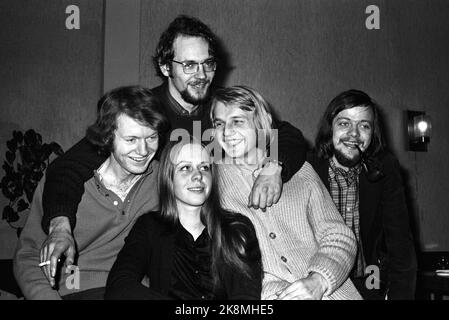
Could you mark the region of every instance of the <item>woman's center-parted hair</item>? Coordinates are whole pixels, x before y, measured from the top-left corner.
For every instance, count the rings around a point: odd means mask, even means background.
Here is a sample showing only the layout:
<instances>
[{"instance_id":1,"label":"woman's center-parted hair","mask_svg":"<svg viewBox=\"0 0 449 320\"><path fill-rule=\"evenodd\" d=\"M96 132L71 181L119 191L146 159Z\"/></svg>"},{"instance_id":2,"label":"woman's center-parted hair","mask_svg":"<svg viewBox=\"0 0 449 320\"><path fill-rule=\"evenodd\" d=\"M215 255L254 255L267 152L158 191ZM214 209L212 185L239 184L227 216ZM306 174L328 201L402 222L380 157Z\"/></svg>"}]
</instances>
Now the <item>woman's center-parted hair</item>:
<instances>
[{"instance_id":1,"label":"woman's center-parted hair","mask_svg":"<svg viewBox=\"0 0 449 320\"><path fill-rule=\"evenodd\" d=\"M220 88L215 91L212 99L212 103L210 113L210 117L213 124L215 120L215 112L217 103L219 102L223 103L226 107L231 107L229 106L237 107L246 112L252 113L252 117L258 138L263 137L267 147L274 139L272 121L271 108L269 104L260 93L250 87L239 85L241 86L235 86L224 88Z\"/></svg>"},{"instance_id":2,"label":"woman's center-parted hair","mask_svg":"<svg viewBox=\"0 0 449 320\"><path fill-rule=\"evenodd\" d=\"M176 223L179 218L176 203L176 198L174 190L174 174L178 156L182 148L187 145L195 146L196 145L201 146L202 150L206 150L209 156L209 152L206 146L196 139L191 136L187 139L182 139L179 141L168 141L162 153L160 161L160 169L158 172L158 184L161 209L161 214L169 220ZM216 181L216 169L211 160L211 173L212 181L210 193L203 206L208 206L209 202L214 201L217 188ZM206 220L202 217L203 224Z\"/></svg>"}]
</instances>

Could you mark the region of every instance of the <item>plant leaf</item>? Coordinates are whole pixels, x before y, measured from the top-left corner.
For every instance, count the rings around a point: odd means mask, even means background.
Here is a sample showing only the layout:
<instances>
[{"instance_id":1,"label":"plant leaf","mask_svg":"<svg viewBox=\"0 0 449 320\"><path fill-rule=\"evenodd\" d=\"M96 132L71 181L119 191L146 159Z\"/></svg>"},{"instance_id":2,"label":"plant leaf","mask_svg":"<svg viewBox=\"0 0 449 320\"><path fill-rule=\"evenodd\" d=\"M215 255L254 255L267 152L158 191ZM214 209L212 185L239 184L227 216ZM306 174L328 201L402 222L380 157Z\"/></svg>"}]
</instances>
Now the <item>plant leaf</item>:
<instances>
[{"instance_id":1,"label":"plant leaf","mask_svg":"<svg viewBox=\"0 0 449 320\"><path fill-rule=\"evenodd\" d=\"M25 132L24 139L25 144L29 146L33 146L37 144L37 136L36 132L32 129L30 129Z\"/></svg>"},{"instance_id":2,"label":"plant leaf","mask_svg":"<svg viewBox=\"0 0 449 320\"><path fill-rule=\"evenodd\" d=\"M10 139L12 140L8 140L6 144L7 144L8 149L12 152L15 153L17 148L17 141L14 139Z\"/></svg>"},{"instance_id":3,"label":"plant leaf","mask_svg":"<svg viewBox=\"0 0 449 320\"><path fill-rule=\"evenodd\" d=\"M8 220L9 216L14 212L13 208L10 206L8 205L4 207L2 215L2 219L7 220Z\"/></svg>"},{"instance_id":4,"label":"plant leaf","mask_svg":"<svg viewBox=\"0 0 449 320\"><path fill-rule=\"evenodd\" d=\"M23 199L20 199L17 204L17 211L20 212L21 212L29 208L29 204Z\"/></svg>"},{"instance_id":5,"label":"plant leaf","mask_svg":"<svg viewBox=\"0 0 449 320\"><path fill-rule=\"evenodd\" d=\"M11 164L13 164L14 161L16 157L15 158L15 153L10 152L12 151L7 150L5 154L6 158L7 161Z\"/></svg>"},{"instance_id":6,"label":"plant leaf","mask_svg":"<svg viewBox=\"0 0 449 320\"><path fill-rule=\"evenodd\" d=\"M54 153L59 156L63 154L64 152L62 148L59 144L55 142L51 142L50 145L51 148L53 152Z\"/></svg>"},{"instance_id":7,"label":"plant leaf","mask_svg":"<svg viewBox=\"0 0 449 320\"><path fill-rule=\"evenodd\" d=\"M6 174L6 175L10 175L13 171L14 169L8 162L4 161L4 163L2 167L4 170ZM19 163L18 165L20 165Z\"/></svg>"},{"instance_id":8,"label":"plant leaf","mask_svg":"<svg viewBox=\"0 0 449 320\"><path fill-rule=\"evenodd\" d=\"M20 131L18 131L14 130L13 133L13 137L19 144L23 142L23 133Z\"/></svg>"},{"instance_id":9,"label":"plant leaf","mask_svg":"<svg viewBox=\"0 0 449 320\"><path fill-rule=\"evenodd\" d=\"M8 205L6 206L5 206L3 211L2 218L7 220L7 222L14 222L20 219L16 211L9 205Z\"/></svg>"}]
</instances>

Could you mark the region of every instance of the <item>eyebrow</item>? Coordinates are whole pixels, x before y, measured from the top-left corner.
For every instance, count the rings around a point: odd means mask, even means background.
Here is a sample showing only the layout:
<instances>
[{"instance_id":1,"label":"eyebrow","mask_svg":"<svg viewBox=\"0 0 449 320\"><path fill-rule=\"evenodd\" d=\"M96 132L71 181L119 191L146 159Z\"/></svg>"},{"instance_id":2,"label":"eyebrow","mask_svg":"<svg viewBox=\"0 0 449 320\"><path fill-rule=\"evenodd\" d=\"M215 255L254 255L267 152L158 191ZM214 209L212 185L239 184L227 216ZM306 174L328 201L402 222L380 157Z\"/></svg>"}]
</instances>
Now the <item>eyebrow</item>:
<instances>
[{"instance_id":1,"label":"eyebrow","mask_svg":"<svg viewBox=\"0 0 449 320\"><path fill-rule=\"evenodd\" d=\"M176 167L183 164L192 164L192 162L190 161L182 161L178 163L177 162ZM207 161L203 161L199 163L199 165L208 164L206 165L211 165L211 162Z\"/></svg>"},{"instance_id":2,"label":"eyebrow","mask_svg":"<svg viewBox=\"0 0 449 320\"><path fill-rule=\"evenodd\" d=\"M342 120L347 120L353 122L351 121L355 121L357 120L353 120L347 117L337 117L336 116L335 121ZM358 122L365 122L372 123L373 121L365 119L361 119L363 120L358 120Z\"/></svg>"},{"instance_id":3,"label":"eyebrow","mask_svg":"<svg viewBox=\"0 0 449 320\"><path fill-rule=\"evenodd\" d=\"M205 60L199 62L199 61L188 59L184 60L180 60L180 62L189 63L203 63L210 60L215 60L215 58L213 57L208 57L210 58L206 58ZM175 60L177 60L176 57Z\"/></svg>"}]
</instances>

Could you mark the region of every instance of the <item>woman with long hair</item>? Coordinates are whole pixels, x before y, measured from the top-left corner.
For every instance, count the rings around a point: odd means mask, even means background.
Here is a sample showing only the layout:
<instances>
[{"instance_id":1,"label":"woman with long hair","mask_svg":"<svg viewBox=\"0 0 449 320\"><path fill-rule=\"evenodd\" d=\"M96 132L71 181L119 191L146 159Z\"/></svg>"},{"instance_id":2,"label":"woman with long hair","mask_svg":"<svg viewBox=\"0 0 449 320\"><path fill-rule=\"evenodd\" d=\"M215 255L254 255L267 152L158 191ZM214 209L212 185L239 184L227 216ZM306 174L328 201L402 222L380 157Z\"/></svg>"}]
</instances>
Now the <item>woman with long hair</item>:
<instances>
[{"instance_id":1,"label":"woman with long hair","mask_svg":"<svg viewBox=\"0 0 449 320\"><path fill-rule=\"evenodd\" d=\"M158 185L161 208L160 212L150 212L140 217L129 234L108 277L105 299L260 299L262 278L261 263L261 256L255 230L249 219L240 214L227 211L221 208L216 182L216 169L205 146L191 139L189 141L169 142L162 153L158 176ZM141 284L146 275L149 279L149 286Z\"/></svg>"}]
</instances>

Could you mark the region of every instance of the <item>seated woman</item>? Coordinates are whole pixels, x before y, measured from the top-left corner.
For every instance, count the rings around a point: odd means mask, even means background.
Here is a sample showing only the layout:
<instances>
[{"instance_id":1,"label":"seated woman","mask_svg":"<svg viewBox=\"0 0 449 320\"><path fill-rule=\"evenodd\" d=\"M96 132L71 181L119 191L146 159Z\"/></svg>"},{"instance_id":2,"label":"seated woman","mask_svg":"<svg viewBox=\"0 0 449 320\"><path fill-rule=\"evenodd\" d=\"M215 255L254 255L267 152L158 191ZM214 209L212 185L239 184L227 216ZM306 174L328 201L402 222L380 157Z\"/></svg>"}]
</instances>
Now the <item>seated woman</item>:
<instances>
[{"instance_id":1,"label":"seated woman","mask_svg":"<svg viewBox=\"0 0 449 320\"><path fill-rule=\"evenodd\" d=\"M262 253L263 276L262 299L357 299L361 298L348 276L353 264L357 249L355 237L351 230L345 225L328 192L311 166L306 162L298 172L283 187L282 195L277 205L267 208L265 214L247 206L252 186L262 166L267 163L266 142L273 142L272 119L268 104L260 94L247 87L237 86L217 90L212 102L211 117L215 130L214 139L225 152L224 158L219 160L218 170L220 194L223 206L229 210L239 212L248 217L254 225ZM215 149L214 154L223 154L220 150ZM276 158L273 153L270 158ZM276 149L271 146L270 150Z\"/></svg>"},{"instance_id":2,"label":"seated woman","mask_svg":"<svg viewBox=\"0 0 449 320\"><path fill-rule=\"evenodd\" d=\"M152 212L142 215L136 222L129 234L110 272L107 283L105 299L260 299L261 289L261 256L254 228L249 219L239 214L226 211L221 208L216 185L215 168L205 147L195 141L169 142L162 155L158 179L161 208L160 212ZM148 276L150 287L141 284L144 276Z\"/></svg>"}]
</instances>

